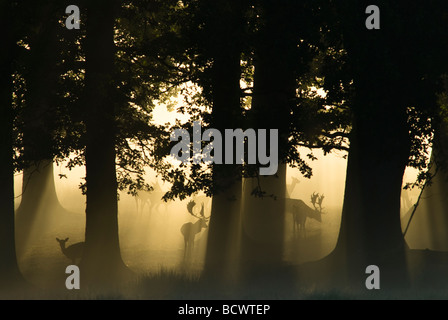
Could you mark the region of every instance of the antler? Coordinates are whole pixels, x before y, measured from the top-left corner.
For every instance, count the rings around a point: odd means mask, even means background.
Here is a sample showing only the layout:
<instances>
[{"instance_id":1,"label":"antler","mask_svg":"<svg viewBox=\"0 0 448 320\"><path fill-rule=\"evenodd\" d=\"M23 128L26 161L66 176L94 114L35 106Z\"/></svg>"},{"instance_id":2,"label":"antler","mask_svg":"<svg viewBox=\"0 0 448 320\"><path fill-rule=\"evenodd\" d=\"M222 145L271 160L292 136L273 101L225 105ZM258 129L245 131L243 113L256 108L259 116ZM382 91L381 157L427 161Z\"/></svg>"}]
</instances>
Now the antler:
<instances>
[{"instance_id":1,"label":"antler","mask_svg":"<svg viewBox=\"0 0 448 320\"><path fill-rule=\"evenodd\" d=\"M314 192L313 193L311 196L311 203L312 203L314 208L317 209L316 206L316 202L319 195L318 193Z\"/></svg>"},{"instance_id":2,"label":"antler","mask_svg":"<svg viewBox=\"0 0 448 320\"><path fill-rule=\"evenodd\" d=\"M208 221L210 217L205 217L204 212L204 203L201 203L201 209L200 214L202 218L203 219L207 221L207 219Z\"/></svg>"},{"instance_id":3,"label":"antler","mask_svg":"<svg viewBox=\"0 0 448 320\"><path fill-rule=\"evenodd\" d=\"M187 211L193 216L197 218L201 218L202 217L195 215L193 211L193 206L194 208L196 204L194 200L192 200L188 202L187 207Z\"/></svg>"},{"instance_id":4,"label":"antler","mask_svg":"<svg viewBox=\"0 0 448 320\"><path fill-rule=\"evenodd\" d=\"M193 200L192 200L188 202L187 207L188 212L193 216L199 219L202 219L207 220L211 217L205 217L204 214L204 203L201 203L201 210L198 217L193 211L194 206L195 208L196 202Z\"/></svg>"},{"instance_id":5,"label":"antler","mask_svg":"<svg viewBox=\"0 0 448 320\"><path fill-rule=\"evenodd\" d=\"M315 210L318 210L322 212L322 203L324 198L324 194L320 195L319 193L313 192L313 193L311 196L311 201ZM316 205L317 203L317 207ZM319 206L319 210L318 208Z\"/></svg>"},{"instance_id":6,"label":"antler","mask_svg":"<svg viewBox=\"0 0 448 320\"><path fill-rule=\"evenodd\" d=\"M317 202L317 203L319 206L321 212L323 208L322 207L322 203L324 198L324 194L323 194L319 196Z\"/></svg>"}]
</instances>

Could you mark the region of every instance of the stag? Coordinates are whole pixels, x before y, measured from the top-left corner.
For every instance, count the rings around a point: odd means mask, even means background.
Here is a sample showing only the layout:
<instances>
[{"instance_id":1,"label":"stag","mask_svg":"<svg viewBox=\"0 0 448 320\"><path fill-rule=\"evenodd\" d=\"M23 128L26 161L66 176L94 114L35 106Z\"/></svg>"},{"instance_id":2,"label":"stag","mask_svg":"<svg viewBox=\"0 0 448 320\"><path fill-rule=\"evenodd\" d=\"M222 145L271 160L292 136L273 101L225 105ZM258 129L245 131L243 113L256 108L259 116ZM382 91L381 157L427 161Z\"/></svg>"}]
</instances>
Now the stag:
<instances>
[{"instance_id":1,"label":"stag","mask_svg":"<svg viewBox=\"0 0 448 320\"><path fill-rule=\"evenodd\" d=\"M292 213L293 217L293 228L294 234L296 231L303 233L304 237L306 237L306 232L305 225L307 218L312 218L319 222L322 222L321 215L323 211L322 204L325 196L314 192L311 196L311 202L314 208L312 208L305 204L302 200L296 199L287 199L286 204L290 209Z\"/></svg>"},{"instance_id":2,"label":"stag","mask_svg":"<svg viewBox=\"0 0 448 320\"><path fill-rule=\"evenodd\" d=\"M195 201L190 201L187 205L187 211L194 217L198 219L195 223L189 222L183 224L180 230L184 238L184 260L188 256L190 256L193 250L194 246L194 241L196 234L200 233L203 228L207 228L207 222L210 218L204 216L204 205L205 204L201 203L201 209L199 215L197 215L192 211L196 204Z\"/></svg>"}]
</instances>

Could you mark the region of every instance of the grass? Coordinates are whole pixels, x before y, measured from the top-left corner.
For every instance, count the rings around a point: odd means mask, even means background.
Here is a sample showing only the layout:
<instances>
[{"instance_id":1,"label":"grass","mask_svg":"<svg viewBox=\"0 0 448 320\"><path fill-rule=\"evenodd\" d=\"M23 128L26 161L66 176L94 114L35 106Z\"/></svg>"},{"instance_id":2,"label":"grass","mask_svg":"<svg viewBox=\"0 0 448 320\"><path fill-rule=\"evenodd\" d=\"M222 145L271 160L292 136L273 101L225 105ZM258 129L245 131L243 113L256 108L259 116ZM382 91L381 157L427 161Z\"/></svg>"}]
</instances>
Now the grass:
<instances>
[{"instance_id":1,"label":"grass","mask_svg":"<svg viewBox=\"0 0 448 320\"><path fill-rule=\"evenodd\" d=\"M413 300L448 299L448 287L441 286L435 287L429 286L416 286L400 290L369 290L361 288L355 288L318 285L309 280L304 283L294 282L287 270L281 271L274 279L271 274L266 274L266 278L259 278L263 275L248 279L233 286L228 286L211 281L203 276L196 274L187 274L171 269L161 268L158 272L138 275L136 279L116 287L103 290L82 287L81 290L70 290L58 288L48 288L44 289L33 286L4 291L0 293L0 298L10 300L106 300L398 300L409 299Z\"/></svg>"},{"instance_id":2,"label":"grass","mask_svg":"<svg viewBox=\"0 0 448 320\"><path fill-rule=\"evenodd\" d=\"M338 279L338 273L324 263L313 262L302 264L293 263L275 268L244 270L232 281L228 281L219 276L204 275L199 272L200 268L194 263L187 265L178 264L174 267L159 266L158 269L154 268L143 270L142 263L134 270L137 274L135 278L126 283L111 287L106 290L88 288L81 283L81 290L66 290L65 285L67 260L60 252L54 237L48 237L49 249L43 246L33 248L22 263L22 272L29 283L24 287L10 287L0 292L0 299L12 299L29 300L40 299L73 300L117 300L138 299L161 300L182 300L186 299L205 300L217 299L226 300L258 300L262 299L275 300L309 300L404 299L448 299L448 253L425 250L409 250L408 263L411 283L409 287L400 287L394 290L387 289L387 283L382 283L380 290L366 290L363 280L366 276L362 269L358 288L348 287L342 280ZM133 259L143 256L145 252L139 252ZM151 258L164 258L159 255Z\"/></svg>"}]
</instances>

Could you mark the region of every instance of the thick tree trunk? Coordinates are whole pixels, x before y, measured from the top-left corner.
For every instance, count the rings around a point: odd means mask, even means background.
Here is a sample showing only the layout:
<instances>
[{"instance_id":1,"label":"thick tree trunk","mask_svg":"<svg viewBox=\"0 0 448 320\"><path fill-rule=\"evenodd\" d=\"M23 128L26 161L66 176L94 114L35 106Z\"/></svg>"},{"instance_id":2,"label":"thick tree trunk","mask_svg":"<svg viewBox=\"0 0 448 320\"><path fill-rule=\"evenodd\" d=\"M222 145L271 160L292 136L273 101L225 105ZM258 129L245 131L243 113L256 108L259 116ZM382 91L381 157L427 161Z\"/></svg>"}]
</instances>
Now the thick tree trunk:
<instances>
[{"instance_id":1,"label":"thick tree trunk","mask_svg":"<svg viewBox=\"0 0 448 320\"><path fill-rule=\"evenodd\" d=\"M394 94L390 92L392 85L386 83L373 92L370 87L371 73L367 72L364 76L359 76L356 83L357 89L354 110L354 123L351 135L341 227L337 245L334 253L347 268L349 284L364 289L365 270L368 265L376 265L381 269L382 289L402 288L407 282L407 275L405 259L405 244L400 223L400 198L404 171L409 157L409 139L406 110L399 99L390 97ZM387 78L387 72L378 77Z\"/></svg>"},{"instance_id":2,"label":"thick tree trunk","mask_svg":"<svg viewBox=\"0 0 448 320\"><path fill-rule=\"evenodd\" d=\"M254 62L255 66L254 85L251 113L252 127L256 129L278 129L279 136L278 141L278 170L276 176L264 176L259 178L261 190L277 198L255 198L251 193L254 187L258 186L257 178L246 179L244 183L244 198L242 234L242 258L253 263L246 264L248 270L279 265L282 259L284 224L284 201L286 189L286 165L282 163L284 159L289 135L290 111L295 102L295 95L296 35L292 27L293 21L288 19L291 2L286 1L281 3L269 0L260 2L262 24L256 44Z\"/></svg>"},{"instance_id":3,"label":"thick tree trunk","mask_svg":"<svg viewBox=\"0 0 448 320\"><path fill-rule=\"evenodd\" d=\"M15 244L14 202L14 186L13 147L13 120L12 97L12 72L13 52L15 44L12 25L14 21L12 17L12 8L9 6L10 2L3 2L0 6L0 29L4 31L3 36L4 47L0 53L0 202L1 206L0 213L0 291L5 292L11 292L18 281L23 281L17 262Z\"/></svg>"},{"instance_id":4,"label":"thick tree trunk","mask_svg":"<svg viewBox=\"0 0 448 320\"><path fill-rule=\"evenodd\" d=\"M345 274L342 278L348 285L366 291L365 282L367 277L365 273L367 265L377 265L381 273L381 289L403 289L408 283L408 275L405 257L405 245L400 222L400 198L404 171L410 154L410 142L407 112L407 107L417 105L412 89L420 79L412 65L401 58L406 52L406 46L397 46L396 38L399 34L402 21L401 8L395 3L385 4L386 8L381 10L381 30L369 30L364 27L366 17L355 13L366 9L362 3L352 1L340 4L348 18L342 21L344 36L344 45L347 51L348 65L353 73L354 98L352 100L353 128L351 133L341 227L336 247L331 257ZM391 30L383 31L383 25L387 25Z\"/></svg>"},{"instance_id":5,"label":"thick tree trunk","mask_svg":"<svg viewBox=\"0 0 448 320\"><path fill-rule=\"evenodd\" d=\"M212 78L212 95L213 103L211 127L219 129L222 134L227 129L241 128L240 84L241 72L240 64L241 54L241 34L243 30L243 21L242 16L244 4L237 1L230 2L226 1L215 1L216 11L210 19L209 24L219 42L212 41L211 48L213 57ZM216 192L213 196L207 247L205 272L209 275L226 282L236 276L238 244L237 239L239 223L241 196L241 178L238 166L227 164L214 164L213 169L213 185ZM225 152L223 152L223 160L225 157Z\"/></svg>"},{"instance_id":6,"label":"thick tree trunk","mask_svg":"<svg viewBox=\"0 0 448 320\"><path fill-rule=\"evenodd\" d=\"M16 214L17 228L18 252L20 256L24 253L26 245L31 241L37 240L52 227L50 223L62 210L57 198L53 178L53 157L56 152L55 139L55 129L59 120L57 116L56 90L58 78L58 72L55 67L58 60L58 44L57 31L58 25L54 12L56 11L55 4L48 1L38 8L36 27L30 31L30 49L28 55L28 67L24 74L27 88L26 95L26 103L23 113L23 146L24 152L23 157L26 167L23 173L22 200Z\"/></svg>"},{"instance_id":7,"label":"thick tree trunk","mask_svg":"<svg viewBox=\"0 0 448 320\"><path fill-rule=\"evenodd\" d=\"M42 160L30 166L23 171L22 188L21 201L16 213L17 228L17 244L19 256L23 254L30 241L40 241L48 231L54 231L55 226L57 226L57 222L62 216L63 208L60 204L57 197L54 179L53 160Z\"/></svg>"},{"instance_id":8,"label":"thick tree trunk","mask_svg":"<svg viewBox=\"0 0 448 320\"><path fill-rule=\"evenodd\" d=\"M214 181L222 184L226 184L225 190L213 196L212 203L211 218L209 228L206 257L205 274L225 283L229 284L230 281L236 281L238 274L239 233L240 223L241 191L241 179L231 175L228 176L228 181L225 176L216 177L218 175L224 174L222 170L217 174L216 169L214 174L215 178Z\"/></svg>"},{"instance_id":9,"label":"thick tree trunk","mask_svg":"<svg viewBox=\"0 0 448 320\"><path fill-rule=\"evenodd\" d=\"M405 165L404 161L393 156L385 159L382 152L377 154L378 150L359 145L366 144L353 137L351 144L347 170L345 193L340 233L335 251L347 266L347 273L355 278L350 279L351 283L363 287L365 276L364 272L367 266L372 264L380 266L384 287L391 285L387 281L397 281L405 280L404 241L402 234L400 219L400 196ZM392 154L398 150L390 150L381 149L388 154ZM359 274L361 278L354 276ZM402 286L402 282L397 282Z\"/></svg>"},{"instance_id":10,"label":"thick tree trunk","mask_svg":"<svg viewBox=\"0 0 448 320\"><path fill-rule=\"evenodd\" d=\"M85 155L86 161L86 176L87 190L85 242L84 255L81 264L81 270L87 283L105 285L112 284L128 271L122 259L120 251L118 223L117 191L115 152L114 103L112 98L113 90L112 84L114 64L114 10L116 2L103 0L93 2L88 4L87 38L86 47L86 108L87 142Z\"/></svg>"},{"instance_id":11,"label":"thick tree trunk","mask_svg":"<svg viewBox=\"0 0 448 320\"><path fill-rule=\"evenodd\" d=\"M243 198L241 226L241 256L242 264L247 275L254 274L254 271L270 270L279 266L282 261L283 255L284 231L284 212L285 206L284 201L286 190L286 164L280 164L276 176L261 176L258 182L256 178L244 179ZM260 198L253 196L252 191L259 186L268 197Z\"/></svg>"}]
</instances>

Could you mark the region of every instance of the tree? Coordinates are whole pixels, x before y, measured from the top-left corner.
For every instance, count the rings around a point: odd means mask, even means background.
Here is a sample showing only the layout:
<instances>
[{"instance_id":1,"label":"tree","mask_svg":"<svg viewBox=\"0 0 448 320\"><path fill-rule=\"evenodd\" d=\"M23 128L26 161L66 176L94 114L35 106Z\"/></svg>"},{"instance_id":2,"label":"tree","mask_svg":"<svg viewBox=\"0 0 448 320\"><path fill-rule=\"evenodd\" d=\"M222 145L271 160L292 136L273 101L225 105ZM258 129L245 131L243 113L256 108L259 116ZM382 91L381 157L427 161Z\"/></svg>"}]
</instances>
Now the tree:
<instances>
[{"instance_id":1,"label":"tree","mask_svg":"<svg viewBox=\"0 0 448 320\"><path fill-rule=\"evenodd\" d=\"M227 128L240 128L242 124L241 89L240 90L241 69L240 62L241 58L244 32L244 14L247 5L245 1L201 1L199 5L205 27L203 32L199 35L204 57L211 60L211 67L202 79L203 83L210 82L210 87L204 86L205 95L210 96L211 104L210 126L223 132ZM237 256L237 234L241 200L241 166L236 164L232 165L213 164L211 167L212 171L212 205L206 257L206 271L222 281L228 281L230 277L235 276ZM225 159L225 150L221 156Z\"/></svg>"},{"instance_id":2,"label":"tree","mask_svg":"<svg viewBox=\"0 0 448 320\"><path fill-rule=\"evenodd\" d=\"M23 98L16 101L18 113L16 124L17 130L20 134L16 146L18 155L17 169L23 170L23 176L21 202L17 212L17 241L18 251L21 256L27 244L31 241L41 240L48 231L53 231L62 218L68 218L68 213L60 204L57 198L53 173L53 161L66 158L75 145L73 137L78 133L68 119L70 99L77 95L77 86L71 86L64 76L73 66L72 60L76 59L76 50L72 50L74 44L69 44L65 27L58 23L65 8L62 3L49 0L39 3L23 2L20 44L20 53L17 58L15 94L19 96L23 91ZM68 94L67 87L71 89ZM73 57L67 58L72 53Z\"/></svg>"},{"instance_id":3,"label":"tree","mask_svg":"<svg viewBox=\"0 0 448 320\"><path fill-rule=\"evenodd\" d=\"M0 3L0 27L5 31L4 36L4 47L0 54L0 151L0 201L1 205L0 218L0 290L11 292L13 286L24 280L18 268L15 245L14 199L14 136L13 132L14 114L12 99L13 95L13 78L14 62L16 50L17 28L14 17L17 15L17 3L12 1L4 1Z\"/></svg>"},{"instance_id":4,"label":"tree","mask_svg":"<svg viewBox=\"0 0 448 320\"><path fill-rule=\"evenodd\" d=\"M116 160L115 141L116 133L115 118L116 106L114 102L113 78L114 72L114 20L118 3L109 1L97 1L87 4L88 19L87 23L86 54L86 90L85 94L86 148L85 152L86 174L86 225L84 254L81 263L81 268L85 275L85 279L89 282L105 285L117 279L127 273L127 269L122 259L120 251L118 227Z\"/></svg>"},{"instance_id":5,"label":"tree","mask_svg":"<svg viewBox=\"0 0 448 320\"><path fill-rule=\"evenodd\" d=\"M203 90L196 101L212 111L201 113L202 118L211 127L223 130L227 128L280 128L280 161L297 167L307 176L311 176L311 169L300 156L296 146L305 145L314 148L324 148L328 153L332 148L340 147L342 139L336 133L346 129L339 94L325 100L310 93L310 87L320 81L314 79L321 64L317 58L317 45L320 45L319 24L305 18L318 12L320 8L309 3L302 4L286 1L279 4L268 1L251 5L243 4L200 1L185 2L186 8L184 15L193 17L181 29L187 54L178 64L187 65L186 69L192 70L188 79L193 79ZM187 196L201 189L214 197L208 242L206 268L214 273L212 265L223 266L229 251L236 251L230 242L238 242L242 229L245 249L236 259L245 261L257 259L257 263L268 264L267 259L278 264L281 259L283 235L283 214L276 214L284 211L281 204L286 183L286 164L281 165L277 177L267 178L256 177L258 169L245 165L214 165L209 167L214 174L210 175L198 165L190 166L183 164L181 169L167 170L161 174L174 184L166 198ZM238 219L241 176L246 177L244 225L243 229L234 223ZM264 221L255 213L261 210L272 217ZM197 115L194 109L181 108L191 114L194 120ZM339 106L327 110L325 103L332 104L338 102ZM271 197L256 200L254 196L273 195L278 201ZM249 87L242 89L239 83L243 79ZM324 138L319 138L322 133L328 133ZM298 13L304 19L296 19ZM260 240L264 246L256 245ZM334 80L331 85L339 86ZM185 127L191 129L191 123ZM227 199L236 199L232 203Z\"/></svg>"},{"instance_id":6,"label":"tree","mask_svg":"<svg viewBox=\"0 0 448 320\"><path fill-rule=\"evenodd\" d=\"M254 76L251 108L248 112L248 126L255 128L276 128L279 133L278 147L279 167L275 176L259 177L244 179L245 201L243 224L242 247L244 259L255 261L254 268L278 266L282 260L284 235L285 206L284 199L286 195L286 164L296 167L307 177L311 177L311 169L297 150L298 145L314 146L315 137L321 133L317 129L315 133L307 132L307 126L327 121L314 116L313 121L304 121L305 109L309 111L312 104L315 108L312 112L317 114L322 105L311 101L315 98L309 94L312 83L310 75L312 63L318 53L316 49L320 39L318 31L318 19L311 21L305 17L311 16L318 17L319 7L307 2L299 2L287 1L262 1L254 4L254 34L252 39Z\"/></svg>"},{"instance_id":7,"label":"tree","mask_svg":"<svg viewBox=\"0 0 448 320\"><path fill-rule=\"evenodd\" d=\"M341 263L346 263L348 276L353 286L362 286L362 280L355 276L369 264L382 265L383 288L393 288L395 284L401 287L408 281L404 254L405 245L400 224L400 197L404 170L410 161L411 149L416 140L410 135L412 122L409 116L410 106L420 110L418 118L424 118L421 112L434 109L437 80L436 64L426 62L433 60L440 62L439 52L431 52L426 49L429 39L438 39L441 30L434 21L441 18L436 14L439 3L425 4L424 12L430 12L427 19L420 19L417 26L413 15L405 15L401 9L406 6L410 12L421 14L423 8L416 4L403 3L385 4L381 5L381 30L369 30L364 27L364 16L357 14L365 10L363 4L353 1L339 6L340 12L344 17L341 22L344 46L347 52L350 74L353 78L354 96L352 102L353 128L350 134L350 143L341 229L334 254L339 257ZM432 30L429 37L426 30ZM413 24L412 32L408 27Z\"/></svg>"}]
</instances>

